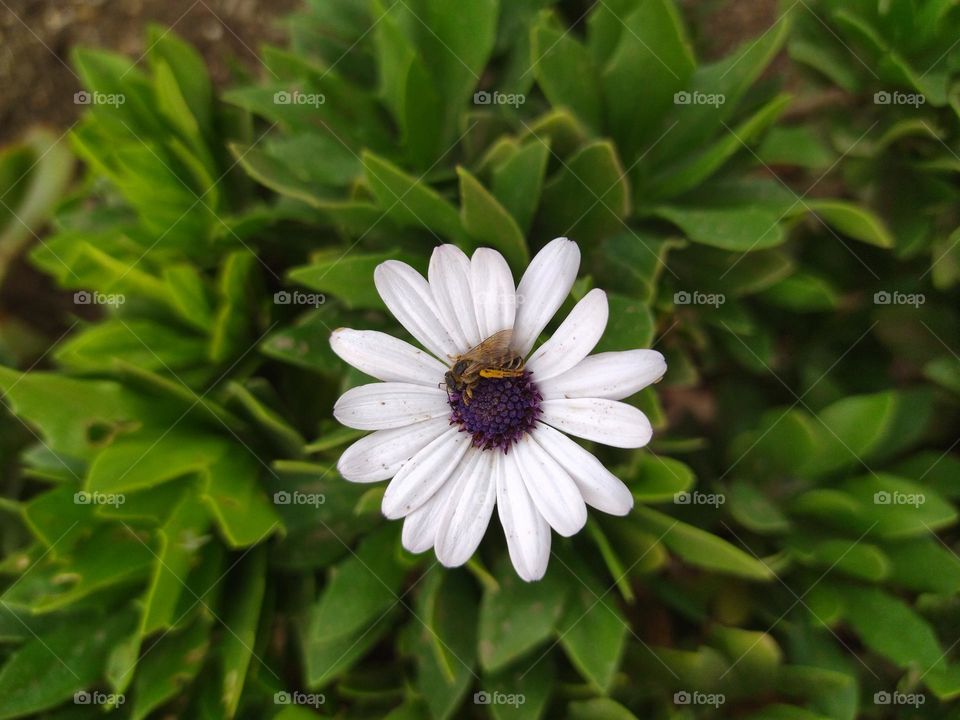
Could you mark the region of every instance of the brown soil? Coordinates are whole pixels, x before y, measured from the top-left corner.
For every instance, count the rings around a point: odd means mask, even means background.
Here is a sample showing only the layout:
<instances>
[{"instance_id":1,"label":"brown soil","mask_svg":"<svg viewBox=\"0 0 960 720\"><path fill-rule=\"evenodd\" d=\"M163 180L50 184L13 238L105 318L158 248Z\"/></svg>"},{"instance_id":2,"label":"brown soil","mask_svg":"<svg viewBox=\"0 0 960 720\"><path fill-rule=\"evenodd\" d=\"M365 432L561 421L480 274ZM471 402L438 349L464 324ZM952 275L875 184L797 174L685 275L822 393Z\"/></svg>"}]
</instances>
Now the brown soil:
<instances>
[{"instance_id":1,"label":"brown soil","mask_svg":"<svg viewBox=\"0 0 960 720\"><path fill-rule=\"evenodd\" d=\"M782 9L778 7L778 0L680 0L680 5L688 26L693 33L699 56L704 60L715 60L728 54L745 41L759 37L773 25L781 15Z\"/></svg>"},{"instance_id":2,"label":"brown soil","mask_svg":"<svg viewBox=\"0 0 960 720\"><path fill-rule=\"evenodd\" d=\"M39 123L65 129L73 123L82 107L73 104L73 94L80 89L80 83L69 64L70 48L79 45L115 50L139 59L145 49L145 28L148 23L155 22L169 28L193 44L205 57L218 84L228 84L232 65L238 64L251 72L258 72L257 52L262 42L282 42L285 34L278 20L301 3L292 0L0 0L0 145L19 138L29 126Z\"/></svg>"},{"instance_id":3,"label":"brown soil","mask_svg":"<svg viewBox=\"0 0 960 720\"><path fill-rule=\"evenodd\" d=\"M300 0L0 0L0 127L0 145L19 138L29 126L40 123L66 130L78 116L81 108L73 103L73 95L81 86L69 63L69 50L76 45L111 49L139 59L145 49L145 26L152 21L170 28L196 46L206 59L215 80L221 86L228 84L235 64L255 73L259 70L257 51L263 42L283 42L282 17L300 5ZM778 17L777 0L681 0L680 4L700 54L706 60L719 58L744 41L761 35Z\"/></svg>"}]
</instances>

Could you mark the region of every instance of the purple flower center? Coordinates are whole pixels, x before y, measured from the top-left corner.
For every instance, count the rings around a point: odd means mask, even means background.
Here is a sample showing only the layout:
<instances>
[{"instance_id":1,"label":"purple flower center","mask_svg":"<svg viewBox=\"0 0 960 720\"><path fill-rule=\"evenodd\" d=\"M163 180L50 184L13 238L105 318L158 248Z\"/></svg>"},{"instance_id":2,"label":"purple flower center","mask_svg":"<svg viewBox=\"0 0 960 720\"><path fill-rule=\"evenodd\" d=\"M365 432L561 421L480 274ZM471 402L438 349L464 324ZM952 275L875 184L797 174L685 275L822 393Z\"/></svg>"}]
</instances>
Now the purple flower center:
<instances>
[{"instance_id":1,"label":"purple flower center","mask_svg":"<svg viewBox=\"0 0 960 720\"><path fill-rule=\"evenodd\" d=\"M510 378L480 378L472 388L472 398L467 399L464 392L448 388L448 400L452 409L450 423L460 425L461 431L471 433L473 445L484 450L498 447L506 454L510 446L533 428L541 413L542 396L533 382L529 371L525 371L522 376Z\"/></svg>"}]
</instances>

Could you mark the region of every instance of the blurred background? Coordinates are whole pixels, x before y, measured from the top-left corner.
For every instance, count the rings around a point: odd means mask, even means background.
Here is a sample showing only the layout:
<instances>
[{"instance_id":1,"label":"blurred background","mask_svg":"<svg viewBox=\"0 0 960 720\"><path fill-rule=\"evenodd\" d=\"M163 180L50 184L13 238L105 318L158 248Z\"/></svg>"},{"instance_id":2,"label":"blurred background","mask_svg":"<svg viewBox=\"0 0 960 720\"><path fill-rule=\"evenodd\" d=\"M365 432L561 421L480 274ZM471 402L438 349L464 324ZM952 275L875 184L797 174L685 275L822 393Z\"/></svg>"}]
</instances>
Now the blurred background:
<instances>
[{"instance_id":1,"label":"blurred background","mask_svg":"<svg viewBox=\"0 0 960 720\"><path fill-rule=\"evenodd\" d=\"M0 86L4 89L0 104L0 144L18 138L30 125L43 124L65 129L80 115L81 108L72 103L73 94L80 89L80 81L68 62L69 47L80 45L103 48L138 57L146 50L143 29L151 21L173 29L203 54L215 82L223 86L233 74L256 73L260 65L257 54L261 42L280 42L285 35L282 18L301 4L296 0L4 0L0 4ZM744 39L755 36L770 26L776 14L776 0L683 0L683 10L700 27L709 27L711 31L701 44L706 57L723 55Z\"/></svg>"}]
</instances>

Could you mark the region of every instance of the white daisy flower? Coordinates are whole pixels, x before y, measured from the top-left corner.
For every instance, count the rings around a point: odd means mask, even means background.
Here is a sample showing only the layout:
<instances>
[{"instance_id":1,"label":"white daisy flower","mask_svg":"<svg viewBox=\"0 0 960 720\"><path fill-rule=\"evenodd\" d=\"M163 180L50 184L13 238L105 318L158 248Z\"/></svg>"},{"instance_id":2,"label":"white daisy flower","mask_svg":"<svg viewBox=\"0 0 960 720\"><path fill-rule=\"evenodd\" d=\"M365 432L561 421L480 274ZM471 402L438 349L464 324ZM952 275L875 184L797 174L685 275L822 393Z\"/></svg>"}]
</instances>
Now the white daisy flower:
<instances>
[{"instance_id":1,"label":"white daisy flower","mask_svg":"<svg viewBox=\"0 0 960 720\"><path fill-rule=\"evenodd\" d=\"M503 255L489 248L478 249L470 259L455 245L442 245L433 250L427 280L405 263L389 260L375 268L374 282L388 309L427 352L382 332L338 329L331 336L331 348L347 363L381 381L349 389L336 403L333 415L346 427L375 431L351 445L340 458L337 469L345 479L363 484L391 479L381 505L387 519L404 518L402 545L419 554L433 547L440 563L451 568L466 563L478 547L496 504L514 568L526 582L542 578L549 562L552 529L564 537L577 533L587 521L587 505L611 514L626 515L634 505L630 490L590 453L563 433L619 448L639 448L650 442L651 423L639 409L619 401L660 379L667 369L661 353L644 349L588 355L600 339L609 317L605 292L594 288L576 305L552 337L531 353L538 337L569 293L579 269L580 253L575 242L558 237L533 258L517 288ZM499 332L499 345L507 338L512 362L476 364L470 351Z\"/></svg>"}]
</instances>

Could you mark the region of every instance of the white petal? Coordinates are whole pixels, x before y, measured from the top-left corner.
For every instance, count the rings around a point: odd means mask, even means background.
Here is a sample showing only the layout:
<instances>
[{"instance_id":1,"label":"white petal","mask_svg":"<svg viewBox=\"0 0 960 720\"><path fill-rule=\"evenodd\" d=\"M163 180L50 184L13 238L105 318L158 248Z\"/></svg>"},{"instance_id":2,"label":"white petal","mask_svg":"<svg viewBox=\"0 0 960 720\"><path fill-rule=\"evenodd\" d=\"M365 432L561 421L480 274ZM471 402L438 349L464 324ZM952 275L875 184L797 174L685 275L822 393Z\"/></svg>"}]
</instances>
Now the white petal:
<instances>
[{"instance_id":1,"label":"white petal","mask_svg":"<svg viewBox=\"0 0 960 720\"><path fill-rule=\"evenodd\" d=\"M580 252L576 243L565 238L557 238L546 245L533 259L525 272L517 289L517 309L513 337L513 346L522 355L527 355L541 332L568 295L576 277L580 260Z\"/></svg>"},{"instance_id":2,"label":"white petal","mask_svg":"<svg viewBox=\"0 0 960 720\"><path fill-rule=\"evenodd\" d=\"M363 430L376 430L400 427L449 414L450 410L446 394L437 387L394 382L368 384L350 389L339 398L333 409L334 416L342 425Z\"/></svg>"},{"instance_id":3,"label":"white petal","mask_svg":"<svg viewBox=\"0 0 960 720\"><path fill-rule=\"evenodd\" d=\"M400 261L389 260L376 267L374 274L374 281L379 294L390 311L411 335L428 350L442 360L461 352L441 321L436 309L432 293L426 280L410 266Z\"/></svg>"},{"instance_id":4,"label":"white petal","mask_svg":"<svg viewBox=\"0 0 960 720\"><path fill-rule=\"evenodd\" d=\"M456 245L447 244L435 247L431 257L428 272L429 284L439 316L450 334L458 345L460 354L480 343L482 339L478 329L470 280L471 272L470 260Z\"/></svg>"},{"instance_id":5,"label":"white petal","mask_svg":"<svg viewBox=\"0 0 960 720\"><path fill-rule=\"evenodd\" d=\"M330 340L331 347L338 356L357 369L379 380L406 382L436 386L441 382L447 368L434 357L402 340L381 332L371 331L359 331L340 327L332 333Z\"/></svg>"},{"instance_id":6,"label":"white petal","mask_svg":"<svg viewBox=\"0 0 960 720\"><path fill-rule=\"evenodd\" d=\"M496 498L496 482L493 472L493 459L497 453L472 449L461 464L461 475L444 510L435 541L435 551L438 559L445 567L457 567L467 562L476 550L486 531Z\"/></svg>"},{"instance_id":7,"label":"white petal","mask_svg":"<svg viewBox=\"0 0 960 720\"><path fill-rule=\"evenodd\" d=\"M401 539L403 547L411 553L421 553L433 547L442 514L453 489L453 483L449 482L441 486L439 490L422 505L404 518Z\"/></svg>"},{"instance_id":8,"label":"white petal","mask_svg":"<svg viewBox=\"0 0 960 720\"><path fill-rule=\"evenodd\" d=\"M632 509L634 502L632 494L625 484L604 467L596 457L559 431L541 423L534 430L532 434L537 443L561 465L573 479L586 503L604 512L616 515L626 515Z\"/></svg>"},{"instance_id":9,"label":"white petal","mask_svg":"<svg viewBox=\"0 0 960 720\"><path fill-rule=\"evenodd\" d=\"M601 353L586 357L575 366L560 375L541 381L539 377L537 385L545 399L558 398L603 398L618 400L628 397L663 377L667 369L663 354L653 350L638 349L626 351Z\"/></svg>"},{"instance_id":10,"label":"white petal","mask_svg":"<svg viewBox=\"0 0 960 720\"><path fill-rule=\"evenodd\" d=\"M403 464L429 443L438 437L450 427L448 418L444 416L403 427L386 430L379 430L356 441L345 450L338 461L337 468L342 477L349 481L361 483L375 482L391 478L399 471Z\"/></svg>"},{"instance_id":11,"label":"white petal","mask_svg":"<svg viewBox=\"0 0 960 720\"><path fill-rule=\"evenodd\" d=\"M545 400L541 405L542 413L539 420L567 433L613 447L628 448L638 448L647 444L652 436L652 430L649 420L639 409L621 402L597 398Z\"/></svg>"},{"instance_id":12,"label":"white petal","mask_svg":"<svg viewBox=\"0 0 960 720\"><path fill-rule=\"evenodd\" d=\"M523 482L520 470L516 463L516 453L505 455L496 452L495 471L497 483L497 508L506 539L510 558L518 574L524 581L531 582L541 579L546 571L550 554L551 539L549 526L537 510Z\"/></svg>"},{"instance_id":13,"label":"white petal","mask_svg":"<svg viewBox=\"0 0 960 720\"><path fill-rule=\"evenodd\" d=\"M465 454L470 444L470 436L460 431L458 427L452 427L418 452L415 456L404 465L389 484L382 500L382 513L391 520L403 517L417 509L428 499L446 482Z\"/></svg>"},{"instance_id":14,"label":"white petal","mask_svg":"<svg viewBox=\"0 0 960 720\"><path fill-rule=\"evenodd\" d=\"M480 337L485 339L502 330L512 328L515 320L516 296L513 277L506 261L500 253L490 248L479 248L474 252L471 262L471 283Z\"/></svg>"},{"instance_id":15,"label":"white petal","mask_svg":"<svg viewBox=\"0 0 960 720\"><path fill-rule=\"evenodd\" d=\"M581 530L587 519L586 506L578 488L566 471L527 434L510 449L526 488L539 512L554 530L564 536L570 536Z\"/></svg>"},{"instance_id":16,"label":"white petal","mask_svg":"<svg viewBox=\"0 0 960 720\"><path fill-rule=\"evenodd\" d=\"M605 330L608 318L608 304L605 291L593 289L580 300L550 339L541 346L530 358L527 365L538 383L568 370L584 359L596 345Z\"/></svg>"}]
</instances>

